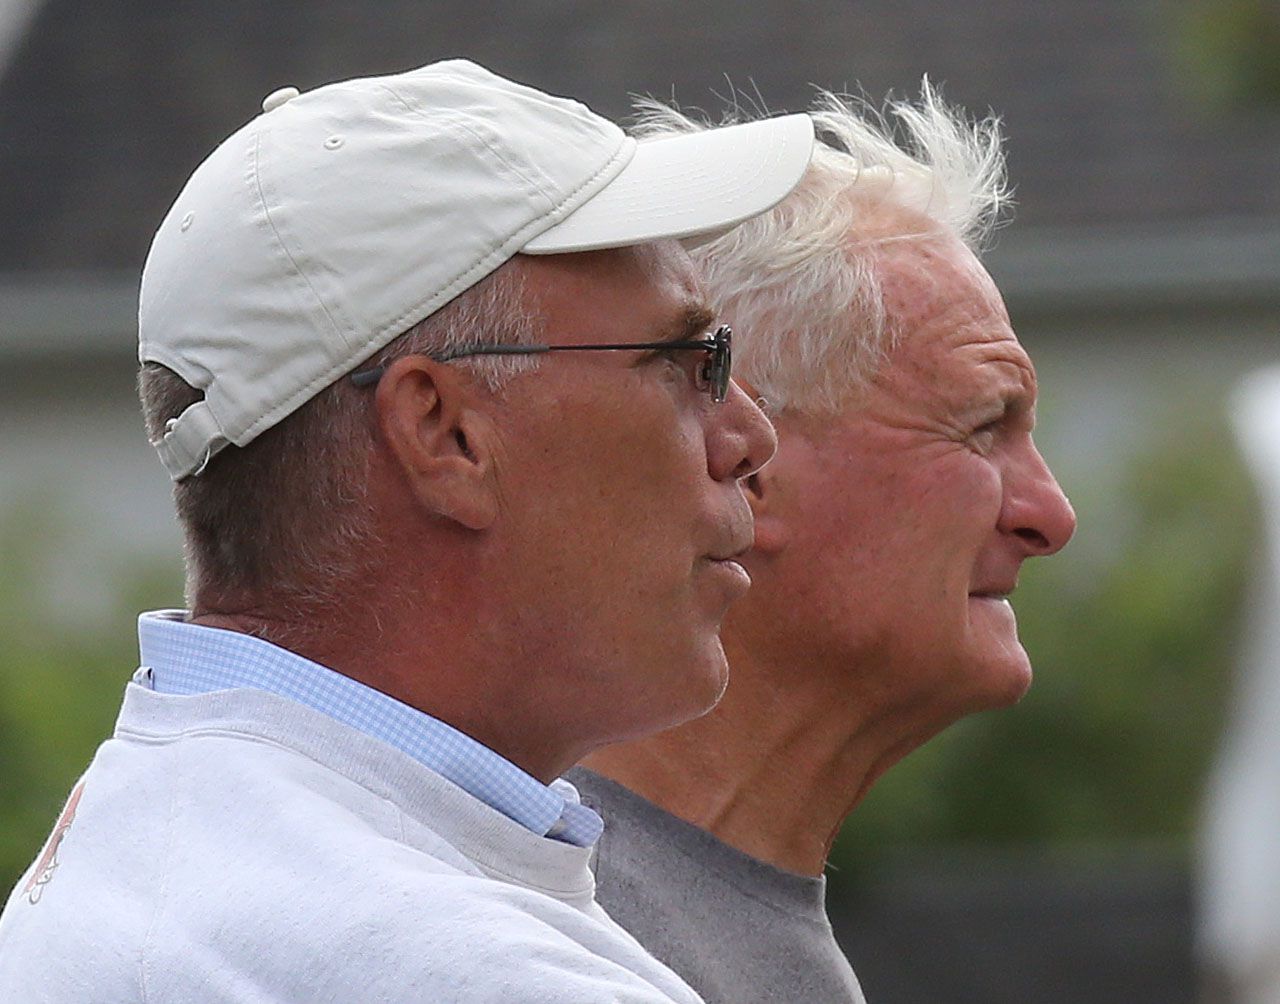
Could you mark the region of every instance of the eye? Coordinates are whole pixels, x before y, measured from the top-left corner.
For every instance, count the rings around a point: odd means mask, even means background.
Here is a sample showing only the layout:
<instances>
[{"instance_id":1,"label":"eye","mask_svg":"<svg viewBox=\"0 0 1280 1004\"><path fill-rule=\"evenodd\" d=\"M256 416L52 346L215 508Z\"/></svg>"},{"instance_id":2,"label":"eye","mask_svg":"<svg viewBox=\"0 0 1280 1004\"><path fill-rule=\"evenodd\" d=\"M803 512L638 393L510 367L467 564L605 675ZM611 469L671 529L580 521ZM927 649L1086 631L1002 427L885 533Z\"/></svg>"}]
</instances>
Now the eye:
<instances>
[{"instance_id":1,"label":"eye","mask_svg":"<svg viewBox=\"0 0 1280 1004\"><path fill-rule=\"evenodd\" d=\"M694 353L695 365L695 373L694 382L697 389L701 391L709 389L713 379L713 368L714 358L712 353L710 351L703 353Z\"/></svg>"},{"instance_id":2,"label":"eye","mask_svg":"<svg viewBox=\"0 0 1280 1004\"><path fill-rule=\"evenodd\" d=\"M1002 418L997 418L983 424L973 430L968 437L971 444L977 451L984 454L990 451L994 446L1002 425Z\"/></svg>"},{"instance_id":3,"label":"eye","mask_svg":"<svg viewBox=\"0 0 1280 1004\"><path fill-rule=\"evenodd\" d=\"M671 370L678 372L681 378L692 382L695 387L700 388L704 387L706 382L706 372L709 366L709 353L693 351L687 348L660 349L655 354L655 358L662 360L665 364L669 364Z\"/></svg>"}]
</instances>

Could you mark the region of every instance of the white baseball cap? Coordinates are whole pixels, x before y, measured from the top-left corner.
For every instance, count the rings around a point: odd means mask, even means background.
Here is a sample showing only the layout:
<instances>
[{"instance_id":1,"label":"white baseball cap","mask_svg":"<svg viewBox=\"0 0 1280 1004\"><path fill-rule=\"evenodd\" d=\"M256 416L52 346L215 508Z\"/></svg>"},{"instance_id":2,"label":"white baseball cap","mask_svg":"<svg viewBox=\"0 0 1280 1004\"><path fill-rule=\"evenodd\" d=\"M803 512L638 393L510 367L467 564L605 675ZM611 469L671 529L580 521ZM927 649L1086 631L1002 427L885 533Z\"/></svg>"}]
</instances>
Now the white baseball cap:
<instances>
[{"instance_id":1,"label":"white baseball cap","mask_svg":"<svg viewBox=\"0 0 1280 1004\"><path fill-rule=\"evenodd\" d=\"M245 445L379 349L519 253L548 255L720 232L779 203L803 175L812 151L813 127L807 115L794 115L638 143L584 105L513 83L465 60L453 60L390 76L348 80L304 93L285 87L266 98L262 113L223 142L194 172L155 235L143 272L139 308L139 360L165 364L205 395L172 421L154 446L175 481L198 471L227 444Z\"/></svg>"}]
</instances>

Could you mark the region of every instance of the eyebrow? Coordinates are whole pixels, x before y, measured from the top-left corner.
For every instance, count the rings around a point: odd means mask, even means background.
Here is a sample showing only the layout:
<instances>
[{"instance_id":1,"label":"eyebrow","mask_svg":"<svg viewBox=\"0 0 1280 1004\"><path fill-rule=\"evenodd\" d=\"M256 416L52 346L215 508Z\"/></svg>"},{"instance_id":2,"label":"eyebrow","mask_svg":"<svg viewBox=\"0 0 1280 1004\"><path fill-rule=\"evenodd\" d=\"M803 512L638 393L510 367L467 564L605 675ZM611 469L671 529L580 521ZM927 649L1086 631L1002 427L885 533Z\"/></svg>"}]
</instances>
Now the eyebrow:
<instances>
[{"instance_id":1,"label":"eyebrow","mask_svg":"<svg viewBox=\"0 0 1280 1004\"><path fill-rule=\"evenodd\" d=\"M990 420L1003 422L1015 417L1028 417L1031 427L1035 426L1036 408L1036 398L1034 394L1022 389L1018 389L1000 395L997 400L1000 407L999 414Z\"/></svg>"},{"instance_id":2,"label":"eyebrow","mask_svg":"<svg viewBox=\"0 0 1280 1004\"><path fill-rule=\"evenodd\" d=\"M689 303L664 329L659 341L683 341L694 340L706 333L716 320L715 314L704 303Z\"/></svg>"}]
</instances>

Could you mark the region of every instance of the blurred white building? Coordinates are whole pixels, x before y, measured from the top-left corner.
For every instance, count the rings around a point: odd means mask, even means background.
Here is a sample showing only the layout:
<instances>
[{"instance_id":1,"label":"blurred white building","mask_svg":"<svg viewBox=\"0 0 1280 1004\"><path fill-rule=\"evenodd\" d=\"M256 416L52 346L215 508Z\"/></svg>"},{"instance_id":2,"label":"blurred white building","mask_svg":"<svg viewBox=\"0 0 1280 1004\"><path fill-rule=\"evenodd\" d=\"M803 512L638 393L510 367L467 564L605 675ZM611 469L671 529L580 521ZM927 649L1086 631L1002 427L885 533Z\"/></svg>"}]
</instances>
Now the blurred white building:
<instances>
[{"instance_id":1,"label":"blurred white building","mask_svg":"<svg viewBox=\"0 0 1280 1004\"><path fill-rule=\"evenodd\" d=\"M1234 402L1233 417L1237 434L1257 485L1263 513L1264 538L1260 543L1247 638L1219 762L1211 779L1204 826L1202 952L1234 1004L1280 1004L1280 366L1250 374L1242 384Z\"/></svg>"}]
</instances>

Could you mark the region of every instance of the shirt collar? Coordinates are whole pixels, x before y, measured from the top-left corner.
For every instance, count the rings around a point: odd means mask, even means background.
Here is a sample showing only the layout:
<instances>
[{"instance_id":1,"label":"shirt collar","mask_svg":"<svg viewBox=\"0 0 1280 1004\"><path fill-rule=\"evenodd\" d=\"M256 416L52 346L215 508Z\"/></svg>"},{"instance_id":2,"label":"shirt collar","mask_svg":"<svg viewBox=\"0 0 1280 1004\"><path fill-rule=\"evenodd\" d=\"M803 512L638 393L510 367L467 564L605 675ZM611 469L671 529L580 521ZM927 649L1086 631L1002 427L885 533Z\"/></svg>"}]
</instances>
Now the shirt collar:
<instances>
[{"instance_id":1,"label":"shirt collar","mask_svg":"<svg viewBox=\"0 0 1280 1004\"><path fill-rule=\"evenodd\" d=\"M303 704L394 747L537 834L581 846L593 846L604 826L598 814L580 803L576 789L563 779L545 785L483 744L446 723L355 680L266 641L243 633L187 623L185 611L146 612L138 618L141 665L137 681L159 692L186 695L241 688L263 690Z\"/></svg>"}]
</instances>

